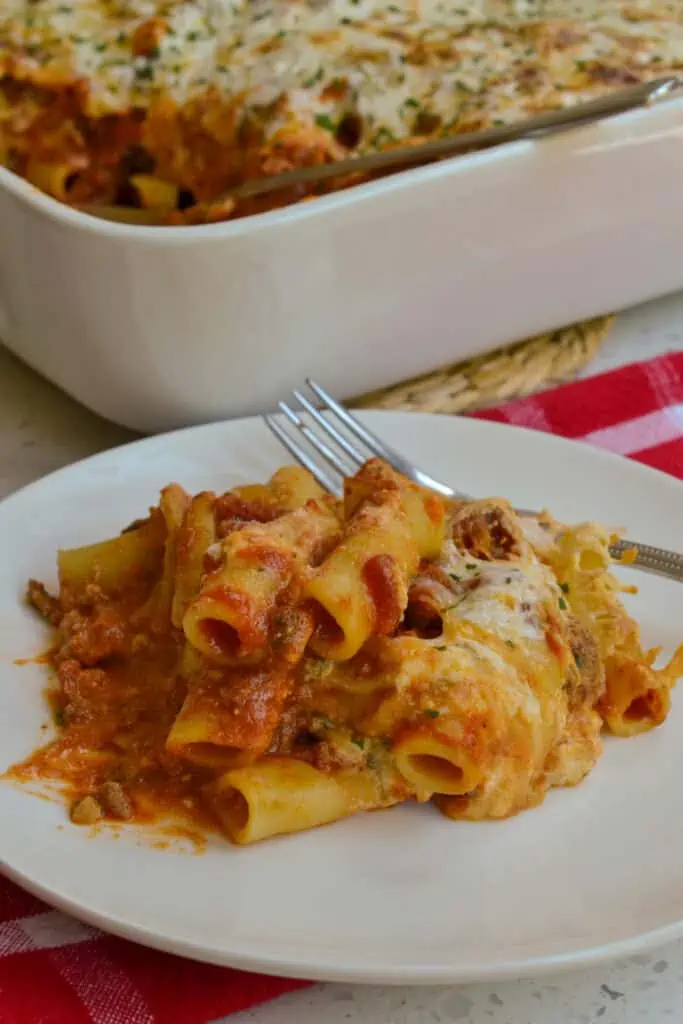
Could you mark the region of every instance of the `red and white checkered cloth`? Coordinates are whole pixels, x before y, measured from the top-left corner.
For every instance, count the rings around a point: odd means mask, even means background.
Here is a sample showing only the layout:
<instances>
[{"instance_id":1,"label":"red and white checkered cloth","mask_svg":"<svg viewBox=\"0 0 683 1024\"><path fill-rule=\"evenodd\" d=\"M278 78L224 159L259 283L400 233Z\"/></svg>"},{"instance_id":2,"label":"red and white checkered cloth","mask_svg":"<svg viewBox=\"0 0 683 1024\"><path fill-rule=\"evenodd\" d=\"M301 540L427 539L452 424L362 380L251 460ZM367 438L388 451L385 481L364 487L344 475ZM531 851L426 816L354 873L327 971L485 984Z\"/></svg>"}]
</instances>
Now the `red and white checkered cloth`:
<instances>
[{"instance_id":1,"label":"red and white checkered cloth","mask_svg":"<svg viewBox=\"0 0 683 1024\"><path fill-rule=\"evenodd\" d=\"M7 881L0 879L0 1024L206 1024L307 984L204 965L156 952L96 931L50 908ZM477 414L481 418L516 424L582 440L633 458L683 479L683 352L631 366Z\"/></svg>"}]
</instances>

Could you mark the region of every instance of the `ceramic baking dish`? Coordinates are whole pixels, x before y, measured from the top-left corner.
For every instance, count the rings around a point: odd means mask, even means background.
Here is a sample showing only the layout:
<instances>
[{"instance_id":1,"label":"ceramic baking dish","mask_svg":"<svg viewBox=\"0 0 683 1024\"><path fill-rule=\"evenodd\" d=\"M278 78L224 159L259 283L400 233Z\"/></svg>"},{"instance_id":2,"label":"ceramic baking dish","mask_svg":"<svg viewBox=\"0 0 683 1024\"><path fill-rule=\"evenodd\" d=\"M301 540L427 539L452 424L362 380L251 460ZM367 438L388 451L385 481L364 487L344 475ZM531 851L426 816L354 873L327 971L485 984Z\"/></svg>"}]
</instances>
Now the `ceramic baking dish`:
<instances>
[{"instance_id":1,"label":"ceramic baking dish","mask_svg":"<svg viewBox=\"0 0 683 1024\"><path fill-rule=\"evenodd\" d=\"M683 288L683 99L676 97L657 106L544 140L513 144L385 178L308 203L222 224L175 228L136 227L94 219L63 206L0 167L0 336L18 356L97 413L134 429L153 431L266 410L306 375L314 375L339 396L348 397L539 332Z\"/></svg>"}]
</instances>

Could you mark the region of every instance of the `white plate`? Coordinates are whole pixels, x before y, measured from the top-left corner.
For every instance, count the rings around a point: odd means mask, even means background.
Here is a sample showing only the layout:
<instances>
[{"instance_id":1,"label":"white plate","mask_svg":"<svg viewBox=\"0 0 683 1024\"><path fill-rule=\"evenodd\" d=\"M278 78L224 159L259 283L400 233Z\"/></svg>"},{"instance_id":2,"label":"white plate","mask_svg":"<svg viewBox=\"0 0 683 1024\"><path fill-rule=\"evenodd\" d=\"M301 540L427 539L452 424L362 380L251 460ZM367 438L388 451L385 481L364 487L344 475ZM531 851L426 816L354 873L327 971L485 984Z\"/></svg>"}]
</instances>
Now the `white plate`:
<instances>
[{"instance_id":1,"label":"white plate","mask_svg":"<svg viewBox=\"0 0 683 1024\"><path fill-rule=\"evenodd\" d=\"M154 849L131 827L119 839L105 833L95 838L67 822L64 808L6 783L0 786L0 851L5 873L57 906L123 936L170 951L222 964L295 976L363 982L432 983L498 979L588 963L632 952L683 934L683 698L677 698L669 721L659 730L635 739L607 742L604 756L590 777L576 789L552 792L540 808L500 823L452 823L428 806L398 808L243 850L213 840L204 855ZM42 648L46 636L37 620L19 601L29 574L53 582L56 546L89 542L118 530L154 503L160 486L175 479L191 490L262 479L287 459L257 420L213 425L147 440L77 464L29 487L0 505L0 748L4 767L34 748L47 714L40 694L45 679L38 667L13 662ZM571 442L485 422L413 414L375 413L366 417L372 426L431 472L477 494L504 494L522 506L549 505L562 519L598 518L627 526L631 536L675 548L683 545L683 485L654 471ZM683 636L683 587L640 575L641 594L629 603L642 624L646 641L670 651Z\"/></svg>"}]
</instances>

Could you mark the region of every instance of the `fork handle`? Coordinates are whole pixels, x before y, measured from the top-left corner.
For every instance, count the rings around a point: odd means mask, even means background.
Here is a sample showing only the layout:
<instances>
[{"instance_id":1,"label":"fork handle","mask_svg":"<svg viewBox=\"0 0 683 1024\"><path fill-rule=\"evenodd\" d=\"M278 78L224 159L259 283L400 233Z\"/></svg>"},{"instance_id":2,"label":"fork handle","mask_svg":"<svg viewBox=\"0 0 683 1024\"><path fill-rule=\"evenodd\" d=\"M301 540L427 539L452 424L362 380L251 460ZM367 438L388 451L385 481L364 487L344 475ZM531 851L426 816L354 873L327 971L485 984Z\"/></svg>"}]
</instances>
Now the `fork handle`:
<instances>
[{"instance_id":1,"label":"fork handle","mask_svg":"<svg viewBox=\"0 0 683 1024\"><path fill-rule=\"evenodd\" d=\"M650 545L628 540L619 540L610 546L610 553L615 559L620 559L628 552L635 550L636 558L632 565L636 568L672 579L678 582L683 582L683 554L678 553Z\"/></svg>"}]
</instances>

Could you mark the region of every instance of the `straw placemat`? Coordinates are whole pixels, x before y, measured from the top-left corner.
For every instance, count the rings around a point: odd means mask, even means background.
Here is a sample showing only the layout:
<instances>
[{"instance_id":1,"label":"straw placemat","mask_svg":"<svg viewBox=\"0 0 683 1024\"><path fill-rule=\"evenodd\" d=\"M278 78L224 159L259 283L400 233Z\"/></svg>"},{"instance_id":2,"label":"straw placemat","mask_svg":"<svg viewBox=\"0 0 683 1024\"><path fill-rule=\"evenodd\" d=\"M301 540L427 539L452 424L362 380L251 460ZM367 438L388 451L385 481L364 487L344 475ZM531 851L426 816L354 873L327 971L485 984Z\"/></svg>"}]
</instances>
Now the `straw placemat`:
<instances>
[{"instance_id":1,"label":"straw placemat","mask_svg":"<svg viewBox=\"0 0 683 1024\"><path fill-rule=\"evenodd\" d=\"M357 398L350 404L357 408L376 408L448 413L462 413L526 395L572 379L593 357L599 346L606 338L614 322L614 316L603 316L595 319L534 337L469 361L457 363L445 368Z\"/></svg>"}]
</instances>

